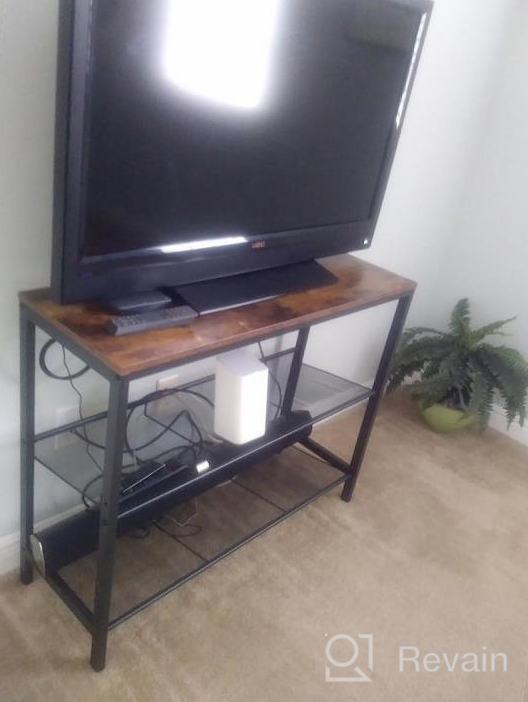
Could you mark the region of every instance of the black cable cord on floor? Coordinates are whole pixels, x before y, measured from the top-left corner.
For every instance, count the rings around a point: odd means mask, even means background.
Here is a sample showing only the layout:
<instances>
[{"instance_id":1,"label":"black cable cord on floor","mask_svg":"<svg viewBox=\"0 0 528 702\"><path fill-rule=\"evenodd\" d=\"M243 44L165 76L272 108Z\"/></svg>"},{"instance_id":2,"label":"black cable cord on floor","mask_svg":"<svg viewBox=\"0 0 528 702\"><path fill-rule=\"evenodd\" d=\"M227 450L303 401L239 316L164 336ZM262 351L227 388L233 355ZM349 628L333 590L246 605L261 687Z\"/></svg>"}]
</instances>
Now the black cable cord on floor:
<instances>
[{"instance_id":1,"label":"black cable cord on floor","mask_svg":"<svg viewBox=\"0 0 528 702\"><path fill-rule=\"evenodd\" d=\"M281 386L275 375L274 375L269 366L269 363L265 359L265 355L262 346L261 342L258 342L258 345L261 356L261 361L265 364L268 369L269 374L271 378L278 390L279 400L276 413L274 419L277 419L281 411L283 402L283 394Z\"/></svg>"},{"instance_id":2,"label":"black cable cord on floor","mask_svg":"<svg viewBox=\"0 0 528 702\"><path fill-rule=\"evenodd\" d=\"M189 524L184 527L179 527L190 530L185 533L181 533L177 534L163 526L158 522L154 522L154 527L168 536L173 539L178 540L181 538L193 537L199 535L203 530L203 526L196 524Z\"/></svg>"},{"instance_id":3,"label":"black cable cord on floor","mask_svg":"<svg viewBox=\"0 0 528 702\"><path fill-rule=\"evenodd\" d=\"M142 528L138 528L133 531L126 534L127 537L138 540L143 540L147 538L151 534L150 526L146 526Z\"/></svg>"}]
</instances>

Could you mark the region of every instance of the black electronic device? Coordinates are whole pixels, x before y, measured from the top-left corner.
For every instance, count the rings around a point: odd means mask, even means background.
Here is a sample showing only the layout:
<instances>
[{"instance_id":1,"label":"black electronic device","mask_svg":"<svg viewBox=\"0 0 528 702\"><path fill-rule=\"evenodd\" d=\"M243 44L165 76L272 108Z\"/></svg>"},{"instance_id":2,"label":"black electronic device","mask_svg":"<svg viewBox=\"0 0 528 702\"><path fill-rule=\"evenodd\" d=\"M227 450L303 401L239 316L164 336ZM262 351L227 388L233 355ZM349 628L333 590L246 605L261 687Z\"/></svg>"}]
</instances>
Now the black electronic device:
<instances>
[{"instance_id":1,"label":"black electronic device","mask_svg":"<svg viewBox=\"0 0 528 702\"><path fill-rule=\"evenodd\" d=\"M121 296L281 267L269 294L281 293L289 278L288 265L370 247L378 218L433 5L427 0L271 0L243 3L230 0L60 0L52 291L60 303ZM301 285L311 287L309 276Z\"/></svg>"},{"instance_id":2,"label":"black electronic device","mask_svg":"<svg viewBox=\"0 0 528 702\"><path fill-rule=\"evenodd\" d=\"M105 300L105 305L108 309L116 314L123 315L129 315L154 311L170 306L173 303L171 297L158 290L154 290L121 297L112 298Z\"/></svg>"},{"instance_id":3,"label":"black electronic device","mask_svg":"<svg viewBox=\"0 0 528 702\"><path fill-rule=\"evenodd\" d=\"M198 315L192 308L186 305L171 307L138 314L114 317L107 323L107 331L111 334L119 336L145 331L184 325L195 319Z\"/></svg>"}]
</instances>

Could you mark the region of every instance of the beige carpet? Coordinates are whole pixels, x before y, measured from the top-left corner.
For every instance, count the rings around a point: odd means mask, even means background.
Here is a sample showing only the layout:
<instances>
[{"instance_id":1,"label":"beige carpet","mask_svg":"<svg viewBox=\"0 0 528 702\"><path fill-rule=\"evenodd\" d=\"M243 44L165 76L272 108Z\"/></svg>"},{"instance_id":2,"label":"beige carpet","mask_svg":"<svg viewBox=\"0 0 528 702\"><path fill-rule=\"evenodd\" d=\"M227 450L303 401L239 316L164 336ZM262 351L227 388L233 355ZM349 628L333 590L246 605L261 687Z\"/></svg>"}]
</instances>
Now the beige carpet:
<instances>
[{"instance_id":1,"label":"beige carpet","mask_svg":"<svg viewBox=\"0 0 528 702\"><path fill-rule=\"evenodd\" d=\"M435 436L421 425L408 401L396 398L387 402L379 419L353 503L347 506L332 492L112 632L107 671L95 675L88 666L89 636L40 579L27 589L9 577L0 584L0 702L82 702L105 700L112 702L217 702L342 700L522 702L528 652L528 451L494 432L454 437ZM417 646L421 653L454 654L504 652L508 657L508 671L462 672L459 660L454 671L417 672L408 663L403 673L398 672L398 646ZM325 645L336 633L354 636L361 645L356 664L373 678L371 683L325 683ZM327 442L344 455L349 452L348 430L358 419L347 414L319 430ZM374 673L367 670L366 639L358 639L359 634L374 635ZM352 644L341 640L331 649L335 660L351 658ZM331 675L351 676L352 670L331 666Z\"/></svg>"}]
</instances>

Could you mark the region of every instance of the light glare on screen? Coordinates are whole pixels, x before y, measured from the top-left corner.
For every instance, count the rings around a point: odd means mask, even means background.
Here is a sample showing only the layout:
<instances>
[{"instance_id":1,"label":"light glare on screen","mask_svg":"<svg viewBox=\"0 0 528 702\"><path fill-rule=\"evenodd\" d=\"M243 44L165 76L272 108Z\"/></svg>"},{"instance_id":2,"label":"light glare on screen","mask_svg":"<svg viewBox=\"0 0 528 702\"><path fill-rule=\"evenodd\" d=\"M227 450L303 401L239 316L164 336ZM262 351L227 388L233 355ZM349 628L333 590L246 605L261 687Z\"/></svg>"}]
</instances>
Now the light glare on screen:
<instances>
[{"instance_id":1,"label":"light glare on screen","mask_svg":"<svg viewBox=\"0 0 528 702\"><path fill-rule=\"evenodd\" d=\"M194 241L190 241L179 243L169 244L159 247L160 251L165 254L182 253L191 251L231 246L248 242L248 239L240 234L239 236L233 236Z\"/></svg>"},{"instance_id":2,"label":"light glare on screen","mask_svg":"<svg viewBox=\"0 0 528 702\"><path fill-rule=\"evenodd\" d=\"M255 109L262 106L269 91L270 78L274 41L278 26L279 6L283 0L181 0L168 0L168 11L164 49L164 75L181 89L215 102L243 109Z\"/></svg>"},{"instance_id":3,"label":"light glare on screen","mask_svg":"<svg viewBox=\"0 0 528 702\"><path fill-rule=\"evenodd\" d=\"M411 87L411 81L415 66L418 59L418 54L427 22L427 16L424 12L422 16L419 28L414 45L412 57L403 93L400 102L396 118L396 128L399 129L401 125L405 108Z\"/></svg>"}]
</instances>

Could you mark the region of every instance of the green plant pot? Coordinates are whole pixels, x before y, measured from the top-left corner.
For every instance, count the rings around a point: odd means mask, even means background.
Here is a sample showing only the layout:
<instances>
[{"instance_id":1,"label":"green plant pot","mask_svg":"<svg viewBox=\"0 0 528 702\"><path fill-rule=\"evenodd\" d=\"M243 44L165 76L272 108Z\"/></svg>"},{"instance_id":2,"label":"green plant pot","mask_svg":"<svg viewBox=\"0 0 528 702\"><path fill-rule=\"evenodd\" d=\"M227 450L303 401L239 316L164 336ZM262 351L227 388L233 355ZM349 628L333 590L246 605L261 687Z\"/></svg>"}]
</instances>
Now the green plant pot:
<instances>
[{"instance_id":1,"label":"green plant pot","mask_svg":"<svg viewBox=\"0 0 528 702\"><path fill-rule=\"evenodd\" d=\"M477 419L475 415L468 414L460 410L453 409L441 404L435 404L429 407L425 408L419 403L417 403L421 414L427 424L435 431L445 433L451 433L460 431L468 428L474 425Z\"/></svg>"}]
</instances>

